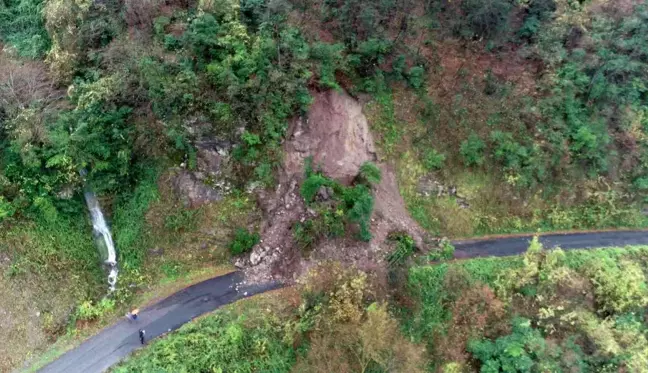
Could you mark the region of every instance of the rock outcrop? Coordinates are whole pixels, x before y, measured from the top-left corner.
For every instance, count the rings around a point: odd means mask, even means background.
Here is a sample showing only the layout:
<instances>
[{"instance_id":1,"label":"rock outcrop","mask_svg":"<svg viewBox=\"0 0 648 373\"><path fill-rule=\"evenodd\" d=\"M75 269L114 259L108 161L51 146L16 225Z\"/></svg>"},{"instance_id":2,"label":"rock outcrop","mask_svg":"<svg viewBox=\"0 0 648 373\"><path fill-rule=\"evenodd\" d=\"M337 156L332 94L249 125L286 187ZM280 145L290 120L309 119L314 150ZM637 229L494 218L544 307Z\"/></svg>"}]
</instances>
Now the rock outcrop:
<instances>
[{"instance_id":1,"label":"rock outcrop","mask_svg":"<svg viewBox=\"0 0 648 373\"><path fill-rule=\"evenodd\" d=\"M187 170L184 162L182 169L178 171L173 181L173 187L177 195L186 207L195 208L207 203L220 200L230 190L229 183L223 177L224 171L229 165L229 144L217 141L201 142L196 145L197 149L196 170Z\"/></svg>"}]
</instances>

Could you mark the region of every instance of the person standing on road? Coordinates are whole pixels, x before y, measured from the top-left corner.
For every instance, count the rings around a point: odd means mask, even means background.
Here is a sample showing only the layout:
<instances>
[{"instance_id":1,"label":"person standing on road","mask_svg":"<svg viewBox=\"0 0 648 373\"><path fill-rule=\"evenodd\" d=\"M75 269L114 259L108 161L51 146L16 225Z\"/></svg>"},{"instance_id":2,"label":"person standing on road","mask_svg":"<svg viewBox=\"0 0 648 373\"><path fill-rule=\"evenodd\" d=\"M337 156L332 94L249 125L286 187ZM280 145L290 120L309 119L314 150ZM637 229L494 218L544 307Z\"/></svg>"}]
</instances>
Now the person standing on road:
<instances>
[{"instance_id":1,"label":"person standing on road","mask_svg":"<svg viewBox=\"0 0 648 373\"><path fill-rule=\"evenodd\" d=\"M145 343L145 330L143 329L139 329L139 336L140 342L143 346Z\"/></svg>"},{"instance_id":2,"label":"person standing on road","mask_svg":"<svg viewBox=\"0 0 648 373\"><path fill-rule=\"evenodd\" d=\"M137 321L139 312L139 308L138 310L137 308L127 313L126 316L129 320L133 321Z\"/></svg>"}]
</instances>

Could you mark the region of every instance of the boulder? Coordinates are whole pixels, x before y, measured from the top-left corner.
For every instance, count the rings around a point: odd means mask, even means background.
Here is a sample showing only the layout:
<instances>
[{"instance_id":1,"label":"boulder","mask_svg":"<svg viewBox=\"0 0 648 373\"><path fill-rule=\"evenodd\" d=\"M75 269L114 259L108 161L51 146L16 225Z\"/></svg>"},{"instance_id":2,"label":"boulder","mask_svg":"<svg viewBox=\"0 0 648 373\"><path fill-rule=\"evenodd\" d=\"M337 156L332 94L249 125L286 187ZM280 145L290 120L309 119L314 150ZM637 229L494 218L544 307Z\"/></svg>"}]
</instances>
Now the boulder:
<instances>
[{"instance_id":1,"label":"boulder","mask_svg":"<svg viewBox=\"0 0 648 373\"><path fill-rule=\"evenodd\" d=\"M269 247L256 246L250 255L250 264L253 266L259 265L267 255L270 250Z\"/></svg>"}]
</instances>

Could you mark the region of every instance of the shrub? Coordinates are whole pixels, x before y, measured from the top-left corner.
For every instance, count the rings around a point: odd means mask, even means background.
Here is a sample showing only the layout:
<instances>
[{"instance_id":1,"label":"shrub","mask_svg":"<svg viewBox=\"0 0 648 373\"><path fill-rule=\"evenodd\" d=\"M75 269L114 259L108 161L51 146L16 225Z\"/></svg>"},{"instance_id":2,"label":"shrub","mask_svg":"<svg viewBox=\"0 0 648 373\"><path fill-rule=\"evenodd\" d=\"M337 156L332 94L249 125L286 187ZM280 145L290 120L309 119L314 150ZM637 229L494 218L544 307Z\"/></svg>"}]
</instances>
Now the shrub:
<instances>
[{"instance_id":1,"label":"shrub","mask_svg":"<svg viewBox=\"0 0 648 373\"><path fill-rule=\"evenodd\" d=\"M432 171L437 170L442 168L446 159L445 155L441 153L438 153L435 149L431 148L425 148L423 156L423 164L428 171Z\"/></svg>"},{"instance_id":2,"label":"shrub","mask_svg":"<svg viewBox=\"0 0 648 373\"><path fill-rule=\"evenodd\" d=\"M372 236L370 230L370 220L374 205L374 199L369 189L363 185L356 185L356 186L344 189L342 196L343 206L348 220L353 223L357 223L360 228L359 238L364 241L369 241Z\"/></svg>"},{"instance_id":3,"label":"shrub","mask_svg":"<svg viewBox=\"0 0 648 373\"><path fill-rule=\"evenodd\" d=\"M506 0L461 0L461 6L465 19L460 25L459 34L467 38L482 37L489 38L494 36L501 31L507 26L507 20L509 12L511 9L511 3Z\"/></svg>"},{"instance_id":4,"label":"shrub","mask_svg":"<svg viewBox=\"0 0 648 373\"><path fill-rule=\"evenodd\" d=\"M245 309L240 316L234 312L225 310L206 316L186 325L176 332L153 342L139 354L116 367L114 371L118 373L139 372L250 372L254 371L273 372L289 372L296 359L296 350L293 345L285 342L284 338L290 331L282 325L277 317L252 307Z\"/></svg>"},{"instance_id":5,"label":"shrub","mask_svg":"<svg viewBox=\"0 0 648 373\"><path fill-rule=\"evenodd\" d=\"M529 372L535 370L543 371L542 367L552 367L558 364L553 360L562 353L558 350L552 351L552 347L548 345L538 330L532 328L530 320L521 318L515 318L512 323L512 334L498 338L495 342L489 340L473 341L468 344L468 350L482 363L480 371L484 373L491 372Z\"/></svg>"},{"instance_id":6,"label":"shrub","mask_svg":"<svg viewBox=\"0 0 648 373\"><path fill-rule=\"evenodd\" d=\"M336 208L332 209L326 208L318 208L316 211L318 218L310 219L296 223L292 230L294 238L301 250L310 250L317 242L322 237L333 238L343 236L345 232L346 219L343 210Z\"/></svg>"},{"instance_id":7,"label":"shrub","mask_svg":"<svg viewBox=\"0 0 648 373\"><path fill-rule=\"evenodd\" d=\"M400 333L397 320L390 315L385 304L378 304L374 303L368 307L364 313L366 318L360 323L348 323L332 327L312 335L311 347L305 359L297 364L294 371L299 372L305 372L324 373L336 371L343 372L370 372L379 371L420 373L424 371L423 353L424 349L405 339Z\"/></svg>"},{"instance_id":8,"label":"shrub","mask_svg":"<svg viewBox=\"0 0 648 373\"><path fill-rule=\"evenodd\" d=\"M439 245L440 247L438 250L432 251L428 254L428 260L433 261L446 260L450 260L454 258L454 254L455 248L448 239L442 239Z\"/></svg>"},{"instance_id":9,"label":"shrub","mask_svg":"<svg viewBox=\"0 0 648 373\"><path fill-rule=\"evenodd\" d=\"M314 60L319 61L318 71L317 75L319 78L319 84L324 87L336 89L340 89L335 76L336 71L346 71L347 68L345 59L343 55L346 47L342 44L336 44L316 43L311 46L310 55Z\"/></svg>"},{"instance_id":10,"label":"shrub","mask_svg":"<svg viewBox=\"0 0 648 373\"><path fill-rule=\"evenodd\" d=\"M588 265L586 271L590 277L594 287L597 300L599 302L601 311L609 313L621 313L640 309L648 304L648 289L646 285L645 278L641 267L634 263L623 261L617 264L610 260L597 260Z\"/></svg>"},{"instance_id":11,"label":"shrub","mask_svg":"<svg viewBox=\"0 0 648 373\"><path fill-rule=\"evenodd\" d=\"M15 212L15 208L12 204L7 201L6 201L4 197L0 196L0 223L4 220L10 218Z\"/></svg>"},{"instance_id":12,"label":"shrub","mask_svg":"<svg viewBox=\"0 0 648 373\"><path fill-rule=\"evenodd\" d=\"M307 177L302 184L300 192L307 204L313 204L316 196L322 187L333 191L331 198L335 203L328 205L324 211L320 211L319 219L325 219L325 221L314 225L312 231L318 235L327 234L328 236L335 235L339 232L340 218L344 217L346 224L358 224L360 229L359 236L361 240L367 241L371 240L370 220L374 205L374 198L368 185L380 181L380 169L372 163L368 162L361 167L360 174L356 176L356 182L362 182L349 187L344 186L320 173L313 172L311 162L306 162L305 173ZM298 226L300 235L307 232L303 226ZM306 238L305 242L312 241Z\"/></svg>"},{"instance_id":13,"label":"shrub","mask_svg":"<svg viewBox=\"0 0 648 373\"><path fill-rule=\"evenodd\" d=\"M311 203L314 199L317 194L322 187L333 187L337 184L332 180L318 173L315 173L306 178L302 184L300 191L301 195L307 203Z\"/></svg>"},{"instance_id":14,"label":"shrub","mask_svg":"<svg viewBox=\"0 0 648 373\"><path fill-rule=\"evenodd\" d=\"M357 178L368 186L379 184L381 180L381 169L372 162L368 161L362 164L359 170L359 173Z\"/></svg>"},{"instance_id":15,"label":"shrub","mask_svg":"<svg viewBox=\"0 0 648 373\"><path fill-rule=\"evenodd\" d=\"M43 57L49 49L51 45L51 40L44 26L44 22L42 14L45 2L41 0L9 0L0 5L0 39L14 47L20 56L35 59Z\"/></svg>"},{"instance_id":16,"label":"shrub","mask_svg":"<svg viewBox=\"0 0 648 373\"><path fill-rule=\"evenodd\" d=\"M383 63L387 54L391 51L393 46L390 41L381 39L373 38L360 43L348 58L348 62L351 67L355 68L358 73L361 77L373 77L378 70L377 67Z\"/></svg>"},{"instance_id":17,"label":"shrub","mask_svg":"<svg viewBox=\"0 0 648 373\"><path fill-rule=\"evenodd\" d=\"M232 255L238 255L248 251L258 244L260 240L260 235L257 233L252 233L247 230L243 228L237 228L235 232L232 240L228 246Z\"/></svg>"},{"instance_id":18,"label":"shrub","mask_svg":"<svg viewBox=\"0 0 648 373\"><path fill-rule=\"evenodd\" d=\"M115 307L115 301L107 298L103 298L99 303L95 305L92 301L86 301L79 305L76 312L76 316L77 320L87 321L94 320L113 310Z\"/></svg>"},{"instance_id":19,"label":"shrub","mask_svg":"<svg viewBox=\"0 0 648 373\"><path fill-rule=\"evenodd\" d=\"M472 133L468 138L461 143L460 150L460 154L462 155L465 166L481 166L484 161L484 153L485 145L483 141L479 138L477 134Z\"/></svg>"},{"instance_id":20,"label":"shrub","mask_svg":"<svg viewBox=\"0 0 648 373\"><path fill-rule=\"evenodd\" d=\"M423 86L425 79L425 69L420 66L413 66L407 73L407 81L412 88L417 89L421 88Z\"/></svg>"},{"instance_id":21,"label":"shrub","mask_svg":"<svg viewBox=\"0 0 648 373\"><path fill-rule=\"evenodd\" d=\"M317 241L319 236L316 230L314 225L314 221L309 219L303 222L299 222L294 225L292 229L292 234L295 241L298 246L301 250L310 250Z\"/></svg>"},{"instance_id":22,"label":"shrub","mask_svg":"<svg viewBox=\"0 0 648 373\"><path fill-rule=\"evenodd\" d=\"M415 251L416 249L415 243L413 239L409 235L402 233L398 233L394 234L390 234L388 238L391 242L392 240L395 244L391 253L387 256L387 260L390 266L399 265L404 264Z\"/></svg>"}]
</instances>

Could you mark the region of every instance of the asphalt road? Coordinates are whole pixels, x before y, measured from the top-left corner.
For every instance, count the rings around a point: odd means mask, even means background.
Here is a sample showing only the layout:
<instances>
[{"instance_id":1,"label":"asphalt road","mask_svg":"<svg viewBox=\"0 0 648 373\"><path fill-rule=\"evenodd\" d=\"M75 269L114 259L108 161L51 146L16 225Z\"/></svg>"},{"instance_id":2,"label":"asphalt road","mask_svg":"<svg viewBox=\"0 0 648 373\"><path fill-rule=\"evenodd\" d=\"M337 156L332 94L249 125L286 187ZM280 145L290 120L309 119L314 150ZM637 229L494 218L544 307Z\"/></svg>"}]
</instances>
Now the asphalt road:
<instances>
[{"instance_id":1,"label":"asphalt road","mask_svg":"<svg viewBox=\"0 0 648 373\"><path fill-rule=\"evenodd\" d=\"M584 249L617 246L623 247L629 245L648 245L648 231L609 231L607 232L590 232L540 235L539 238L545 249L549 249L559 247L565 250L576 249ZM523 236L518 236L500 237L489 239L453 241L455 249L455 257L460 258L480 257L489 256L507 256L524 253L528 247L534 235L527 235Z\"/></svg>"},{"instance_id":2,"label":"asphalt road","mask_svg":"<svg viewBox=\"0 0 648 373\"><path fill-rule=\"evenodd\" d=\"M205 281L187 288L142 311L137 322L130 322L125 319L99 333L44 368L39 372L48 373L102 373L141 346L138 337L138 329L146 329L147 340L177 329L184 324L199 316L240 299L280 287L279 283L260 286L237 286L242 280L242 273L234 272ZM558 246L565 250L630 245L648 245L648 231L610 231L543 235L539 237L545 248L553 248ZM463 258L489 256L508 256L525 252L533 235L521 236L498 237L489 239L454 241L456 258Z\"/></svg>"},{"instance_id":3,"label":"asphalt road","mask_svg":"<svg viewBox=\"0 0 648 373\"><path fill-rule=\"evenodd\" d=\"M269 284L262 286L238 286L244 276L239 272L234 272L229 274L210 279L187 288L172 295L156 304L141 310L137 322L130 322L125 318L116 324L105 329L76 348L64 354L56 360L39 371L45 373L96 373L103 372L141 346L139 341L138 329L144 329L148 340L177 329L184 324L199 316L240 299L270 290L278 288L280 284Z\"/></svg>"}]
</instances>

